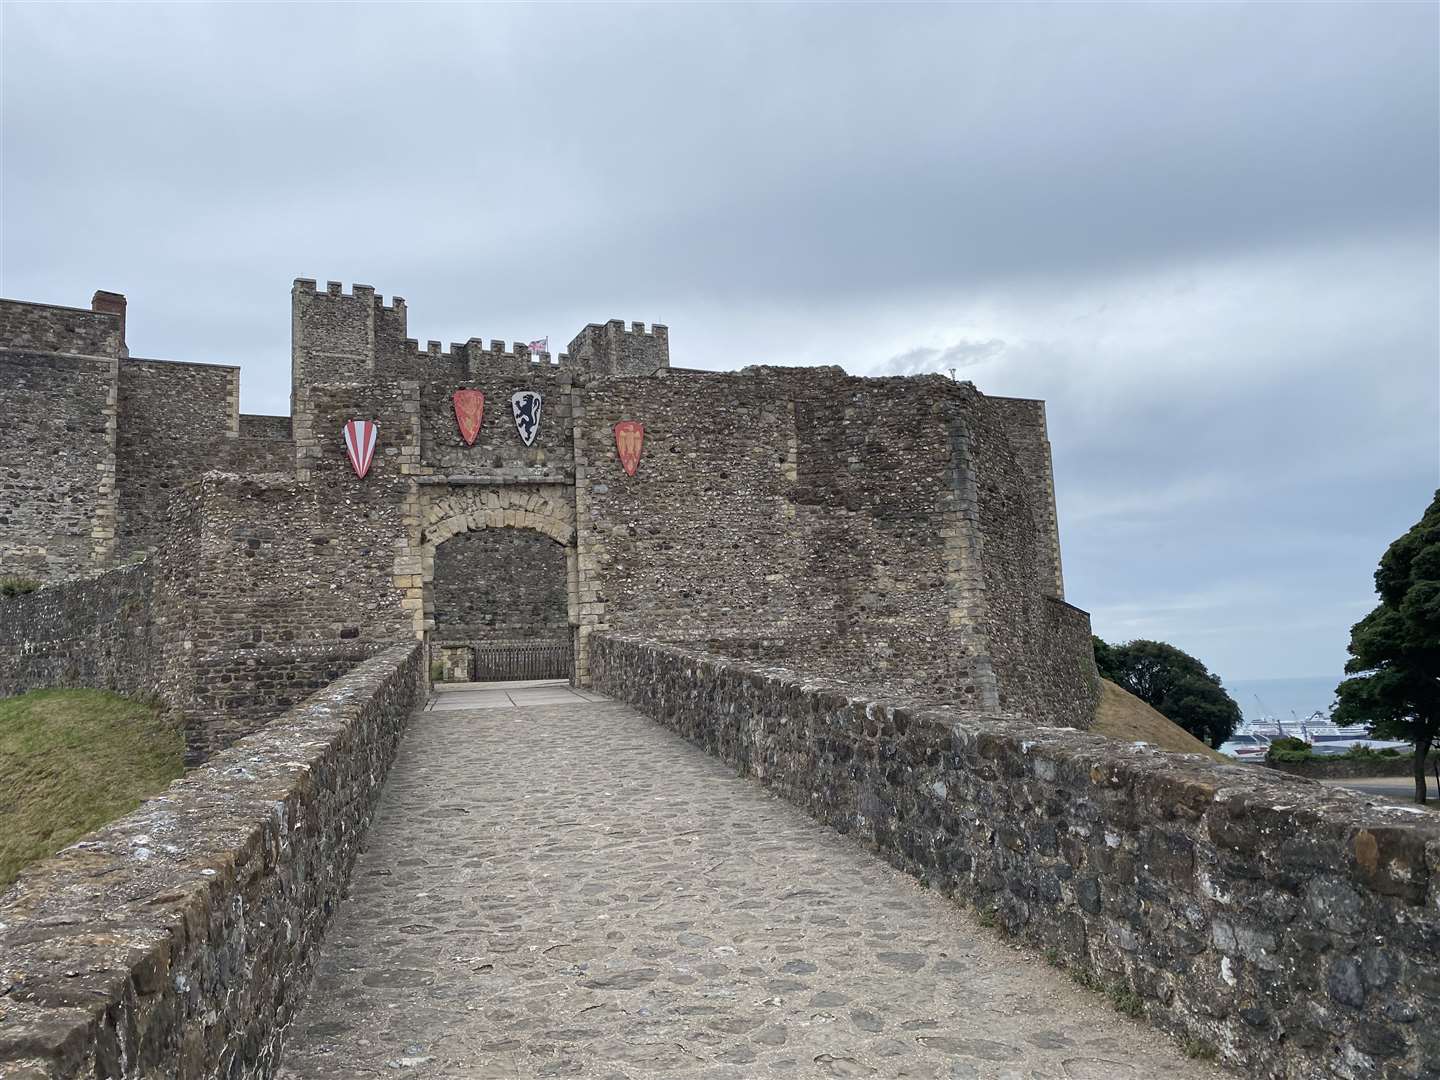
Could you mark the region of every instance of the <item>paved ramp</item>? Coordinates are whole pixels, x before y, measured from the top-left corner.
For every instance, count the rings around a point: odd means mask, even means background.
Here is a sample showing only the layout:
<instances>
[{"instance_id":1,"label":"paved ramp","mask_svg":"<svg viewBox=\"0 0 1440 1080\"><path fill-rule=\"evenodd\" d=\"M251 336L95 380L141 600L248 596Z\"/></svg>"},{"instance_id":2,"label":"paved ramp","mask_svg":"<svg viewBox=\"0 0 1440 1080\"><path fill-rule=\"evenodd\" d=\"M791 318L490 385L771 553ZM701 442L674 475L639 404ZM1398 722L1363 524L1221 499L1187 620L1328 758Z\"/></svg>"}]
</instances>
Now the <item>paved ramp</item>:
<instances>
[{"instance_id":1,"label":"paved ramp","mask_svg":"<svg viewBox=\"0 0 1440 1080\"><path fill-rule=\"evenodd\" d=\"M395 766L351 888L324 946L310 999L288 1034L284 1076L295 1078L709 1077L1048 1078L1075 1080L1182 1080L1220 1075L1207 1065L1188 1060L1164 1036L1122 1017L1031 955L1012 949L958 908L626 707L578 696L561 704L417 713Z\"/></svg>"}]
</instances>

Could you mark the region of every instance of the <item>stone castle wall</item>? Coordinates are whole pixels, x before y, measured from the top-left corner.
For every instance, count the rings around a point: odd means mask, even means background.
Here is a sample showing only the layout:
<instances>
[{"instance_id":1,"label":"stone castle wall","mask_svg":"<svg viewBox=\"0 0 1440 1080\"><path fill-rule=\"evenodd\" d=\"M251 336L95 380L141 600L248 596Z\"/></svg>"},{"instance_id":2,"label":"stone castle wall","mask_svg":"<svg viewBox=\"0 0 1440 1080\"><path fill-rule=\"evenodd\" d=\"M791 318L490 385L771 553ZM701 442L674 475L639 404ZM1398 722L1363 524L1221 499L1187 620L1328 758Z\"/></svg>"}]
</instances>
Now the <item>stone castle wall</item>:
<instances>
[{"instance_id":1,"label":"stone castle wall","mask_svg":"<svg viewBox=\"0 0 1440 1080\"><path fill-rule=\"evenodd\" d=\"M161 538L168 501L174 493L223 460L225 445L239 437L239 369L235 367L134 359L122 361L119 368L119 408L125 423L120 424L116 446L116 470L118 481L118 557L153 550Z\"/></svg>"},{"instance_id":2,"label":"stone castle wall","mask_svg":"<svg viewBox=\"0 0 1440 1080\"><path fill-rule=\"evenodd\" d=\"M549 537L532 529L484 529L456 536L437 547L434 578L435 628L432 641L469 643L539 641L570 642L566 550Z\"/></svg>"},{"instance_id":3,"label":"stone castle wall","mask_svg":"<svg viewBox=\"0 0 1440 1080\"><path fill-rule=\"evenodd\" d=\"M773 641L795 670L842 676L873 691L1017 712L1045 705L1055 719L1083 728L1091 723L1097 686L1086 625L1083 643L1074 631L1075 614L1051 601L1057 574L1044 533L1050 517L1029 498L1033 487L1006 429L1007 411L968 386L941 377L879 380L848 377L838 369L751 368L739 373L674 373L659 379L602 379L586 385L576 421L577 511L582 636L599 627L638 630L673 641ZM646 445L636 478L619 468L612 428L619 419L643 419Z\"/></svg>"},{"instance_id":4,"label":"stone castle wall","mask_svg":"<svg viewBox=\"0 0 1440 1080\"><path fill-rule=\"evenodd\" d=\"M600 629L636 631L747 655L767 654L816 677L844 678L866 691L1089 724L1096 686L1085 614L1063 606L1042 406L993 398L945 378L860 379L833 368L748 368L736 374L671 370L665 326L590 324L558 359L476 338L447 346L408 338L404 300L300 280L293 289L292 417L241 416L235 367L31 354L27 377L0 391L34 406L59 397L61 423L27 432L12 448L23 507L0 544L34 543L42 525L63 536L27 556L49 579L170 549L155 571L169 585L152 606L166 627L159 684L196 731L192 754L210 754L391 642L417 636L449 640L436 618L460 602L442 567L482 530L535 528L557 544L541 577L553 593L541 616L516 589L473 591L461 625L488 628L454 640L574 640L574 677L587 680L587 636ZM354 476L339 433L350 419L376 421L380 440L367 477ZM484 422L472 447L460 439L450 396L464 386L487 394ZM515 432L509 395L523 388L544 395L539 437L527 448ZM617 459L613 425L626 418L646 424L639 474L627 477ZM51 448L82 426L80 451L32 454L31 445ZM476 540L503 573L508 541ZM76 492L67 506L33 498L54 488ZM19 685L0 668L0 688Z\"/></svg>"},{"instance_id":5,"label":"stone castle wall","mask_svg":"<svg viewBox=\"0 0 1440 1080\"><path fill-rule=\"evenodd\" d=\"M100 688L142 698L159 694L162 662L155 649L151 625L154 596L153 565L145 563L51 585L28 594L0 599L0 669L6 694L49 688Z\"/></svg>"},{"instance_id":6,"label":"stone castle wall","mask_svg":"<svg viewBox=\"0 0 1440 1080\"><path fill-rule=\"evenodd\" d=\"M1151 1023L1218 1050L1222 1060L1247 1076L1292 1080L1398 1080L1426 1075L1440 1055L1440 1034L1429 1020L1440 1006L1440 819L1412 808L1387 806L1314 783L1056 730L1043 712L1023 721L856 698L847 688L819 689L782 672L697 651L604 632L590 639L595 688L630 704L939 891L992 913L1005 930L1114 991L1136 995Z\"/></svg>"},{"instance_id":7,"label":"stone castle wall","mask_svg":"<svg viewBox=\"0 0 1440 1080\"><path fill-rule=\"evenodd\" d=\"M6 348L21 351L54 353L113 358L125 355L124 318L109 312L0 299L0 342Z\"/></svg>"},{"instance_id":8,"label":"stone castle wall","mask_svg":"<svg viewBox=\"0 0 1440 1080\"><path fill-rule=\"evenodd\" d=\"M189 1080L218 1076L254 1080L275 1075L284 1035L304 995L323 936L340 899L408 718L425 691L420 645L411 642L376 657L171 786L163 795L88 835L85 841L25 869L0 899L0 984L5 987L4 1023L0 1025L0 1075L22 1077L166 1076Z\"/></svg>"},{"instance_id":9,"label":"stone castle wall","mask_svg":"<svg viewBox=\"0 0 1440 1080\"><path fill-rule=\"evenodd\" d=\"M49 582L84 571L110 552L115 516L114 461L116 359L97 356L76 356L30 351L0 350L0 497L0 573Z\"/></svg>"}]
</instances>

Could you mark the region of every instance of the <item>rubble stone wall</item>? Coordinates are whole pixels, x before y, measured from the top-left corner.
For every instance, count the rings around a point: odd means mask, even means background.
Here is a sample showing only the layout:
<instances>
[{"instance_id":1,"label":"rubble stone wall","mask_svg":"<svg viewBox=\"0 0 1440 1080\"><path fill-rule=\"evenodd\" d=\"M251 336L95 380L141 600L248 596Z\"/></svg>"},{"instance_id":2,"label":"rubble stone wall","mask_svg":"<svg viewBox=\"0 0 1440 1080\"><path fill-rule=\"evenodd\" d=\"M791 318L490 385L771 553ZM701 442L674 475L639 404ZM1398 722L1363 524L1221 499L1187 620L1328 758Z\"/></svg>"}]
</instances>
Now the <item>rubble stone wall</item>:
<instances>
[{"instance_id":1,"label":"rubble stone wall","mask_svg":"<svg viewBox=\"0 0 1440 1080\"><path fill-rule=\"evenodd\" d=\"M125 346L123 317L114 313L4 299L0 299L0 343L17 350L114 358L122 355Z\"/></svg>"},{"instance_id":2,"label":"rubble stone wall","mask_svg":"<svg viewBox=\"0 0 1440 1080\"><path fill-rule=\"evenodd\" d=\"M71 1080L99 1076L223 1077L248 1080L274 1076L285 1030L301 1002L331 916L347 887L350 871L409 716L425 687L419 643L392 647L170 786L165 793L27 870L0 898L0 986L5 987L4 1022L0 1024L0 1075L17 1080Z\"/></svg>"},{"instance_id":3,"label":"rubble stone wall","mask_svg":"<svg viewBox=\"0 0 1440 1080\"><path fill-rule=\"evenodd\" d=\"M0 349L0 543L0 573L51 582L90 569L99 553L107 555L114 536L114 453L117 359Z\"/></svg>"},{"instance_id":4,"label":"rubble stone wall","mask_svg":"<svg viewBox=\"0 0 1440 1080\"><path fill-rule=\"evenodd\" d=\"M163 535L168 501L177 491L223 461L226 445L239 437L239 367L133 359L125 359L119 365L119 407L125 422L119 426L116 451L118 499L118 556L123 559L135 552L154 550Z\"/></svg>"},{"instance_id":5,"label":"rubble stone wall","mask_svg":"<svg viewBox=\"0 0 1440 1080\"><path fill-rule=\"evenodd\" d=\"M160 665L150 627L154 583L152 566L147 562L46 586L34 592L0 600L0 696L52 688L86 688L105 689L141 698L160 692Z\"/></svg>"},{"instance_id":6,"label":"rubble stone wall","mask_svg":"<svg viewBox=\"0 0 1440 1080\"><path fill-rule=\"evenodd\" d=\"M633 706L931 886L994 915L1006 932L1118 992L1136 995L1152 1025L1217 1049L1222 1060L1249 1076L1293 1080L1419 1077L1435 1073L1440 1054L1440 820L1420 809L1380 804L1317 783L1047 728L1043 714L1028 722L867 699L803 684L785 672L613 633L591 638L591 667L595 688Z\"/></svg>"},{"instance_id":7,"label":"rubble stone wall","mask_svg":"<svg viewBox=\"0 0 1440 1080\"><path fill-rule=\"evenodd\" d=\"M431 641L479 643L480 642L544 641L570 642L566 548L535 529L479 529L452 537L436 547L434 581L435 628Z\"/></svg>"},{"instance_id":8,"label":"rubble stone wall","mask_svg":"<svg viewBox=\"0 0 1440 1080\"><path fill-rule=\"evenodd\" d=\"M585 385L576 414L576 489L581 644L596 628L639 632L669 641L783 641L788 664L813 676L836 676L868 692L1025 714L1037 710L1074 727L1090 726L1097 688L1086 615L1054 604L1057 570L1049 555L1054 501L1038 507L1035 485L1011 440L1012 405L997 405L968 385L940 377L879 379L850 378L837 368L748 368L739 373L672 372L660 378L603 378ZM612 430L621 419L645 423L644 451L634 478L621 470Z\"/></svg>"}]
</instances>

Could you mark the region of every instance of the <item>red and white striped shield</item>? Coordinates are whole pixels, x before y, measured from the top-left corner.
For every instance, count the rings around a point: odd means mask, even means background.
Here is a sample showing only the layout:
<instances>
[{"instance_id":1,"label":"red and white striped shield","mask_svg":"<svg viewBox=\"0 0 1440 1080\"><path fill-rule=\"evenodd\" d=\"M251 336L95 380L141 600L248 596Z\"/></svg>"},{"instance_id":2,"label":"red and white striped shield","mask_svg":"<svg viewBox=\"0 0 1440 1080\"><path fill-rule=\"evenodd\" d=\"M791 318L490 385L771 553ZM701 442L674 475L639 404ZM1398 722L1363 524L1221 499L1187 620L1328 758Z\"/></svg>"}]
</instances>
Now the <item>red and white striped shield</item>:
<instances>
[{"instance_id":1,"label":"red and white striped shield","mask_svg":"<svg viewBox=\"0 0 1440 1080\"><path fill-rule=\"evenodd\" d=\"M347 455L357 476L361 479L365 477L371 465L378 438L378 425L372 421L351 420L344 425L343 432Z\"/></svg>"}]
</instances>

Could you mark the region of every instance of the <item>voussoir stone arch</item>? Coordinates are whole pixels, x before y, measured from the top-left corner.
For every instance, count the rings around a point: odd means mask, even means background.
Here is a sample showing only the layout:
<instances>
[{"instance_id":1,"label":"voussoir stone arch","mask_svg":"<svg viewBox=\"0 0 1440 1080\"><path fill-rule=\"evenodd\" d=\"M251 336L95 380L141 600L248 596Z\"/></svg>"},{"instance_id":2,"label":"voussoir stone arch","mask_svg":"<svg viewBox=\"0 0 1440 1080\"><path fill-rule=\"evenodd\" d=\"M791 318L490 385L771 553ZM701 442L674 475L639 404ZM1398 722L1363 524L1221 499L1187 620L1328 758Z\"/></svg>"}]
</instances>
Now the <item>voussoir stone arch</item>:
<instances>
[{"instance_id":1,"label":"voussoir stone arch","mask_svg":"<svg viewBox=\"0 0 1440 1080\"><path fill-rule=\"evenodd\" d=\"M404 603L412 612L417 637L434 629L433 586L436 548L447 540L464 533L491 528L523 528L538 531L565 547L567 556L567 591L572 625L578 618L575 518L572 489L564 485L477 487L421 489L412 521L416 530L396 564L396 583L405 593Z\"/></svg>"}]
</instances>

